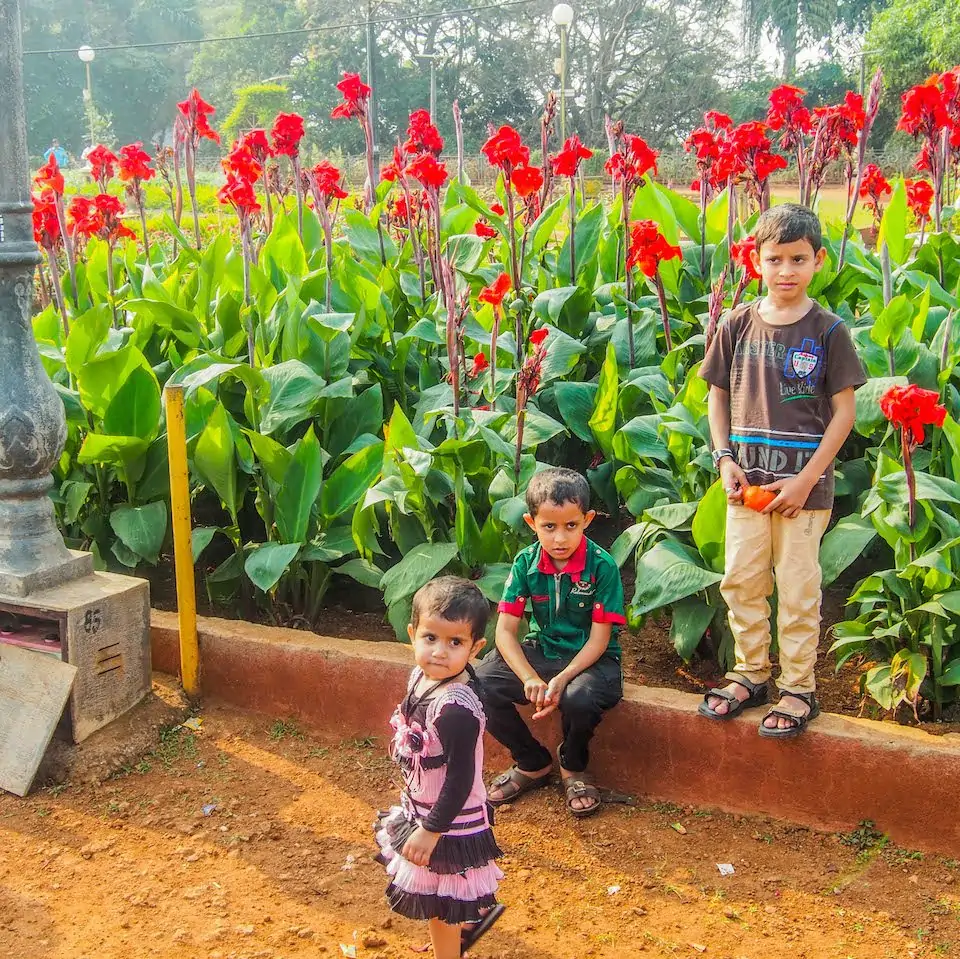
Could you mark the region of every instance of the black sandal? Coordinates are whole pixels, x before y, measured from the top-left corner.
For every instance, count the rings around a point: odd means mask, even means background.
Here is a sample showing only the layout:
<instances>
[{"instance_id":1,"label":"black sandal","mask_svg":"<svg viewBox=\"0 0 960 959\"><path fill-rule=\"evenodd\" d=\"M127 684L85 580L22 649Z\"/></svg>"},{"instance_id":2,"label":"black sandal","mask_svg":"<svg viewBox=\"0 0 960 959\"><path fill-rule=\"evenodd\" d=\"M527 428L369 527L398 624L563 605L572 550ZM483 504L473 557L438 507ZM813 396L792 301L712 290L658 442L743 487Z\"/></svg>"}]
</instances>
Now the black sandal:
<instances>
[{"instance_id":1,"label":"black sandal","mask_svg":"<svg viewBox=\"0 0 960 959\"><path fill-rule=\"evenodd\" d=\"M742 701L733 694L722 688L715 688L710 690L705 694L703 702L698 706L698 714L707 718L720 721L724 721L732 719L745 709L768 703L768 688L766 684L754 684L745 678L729 679L729 682L737 684L748 690L749 695L747 699ZM710 698L720 698L729 704L728 712L718 714L709 703Z\"/></svg>"},{"instance_id":2,"label":"black sandal","mask_svg":"<svg viewBox=\"0 0 960 959\"><path fill-rule=\"evenodd\" d=\"M602 805L602 796L599 789L581 775L564 778L561 785L564 791L568 811L576 818L585 818L599 812ZM581 808L576 808L572 806L573 799L594 799L593 805Z\"/></svg>"},{"instance_id":3,"label":"black sandal","mask_svg":"<svg viewBox=\"0 0 960 959\"><path fill-rule=\"evenodd\" d=\"M758 728L759 735L766 738L785 739L794 738L800 735L805 729L808 723L820 714L820 709L814 693L791 693L785 692L781 694L780 703L786 695L801 700L809 707L809 712L805 715L799 715L775 707L768 711ZM794 724L787 728L767 727L764 722L771 717L784 718Z\"/></svg>"},{"instance_id":4,"label":"black sandal","mask_svg":"<svg viewBox=\"0 0 960 959\"><path fill-rule=\"evenodd\" d=\"M461 957L483 937L501 917L506 908L503 904L497 904L486 913L480 921L470 924L469 929L461 929Z\"/></svg>"},{"instance_id":5,"label":"black sandal","mask_svg":"<svg viewBox=\"0 0 960 959\"><path fill-rule=\"evenodd\" d=\"M515 766L499 775L489 784L487 801L491 806L496 807L512 802L524 794L545 787L553 776L549 773L540 777L528 776ZM489 796L489 790L495 788L500 789L502 794L500 798L494 799ZM505 787L511 787L509 793Z\"/></svg>"}]
</instances>

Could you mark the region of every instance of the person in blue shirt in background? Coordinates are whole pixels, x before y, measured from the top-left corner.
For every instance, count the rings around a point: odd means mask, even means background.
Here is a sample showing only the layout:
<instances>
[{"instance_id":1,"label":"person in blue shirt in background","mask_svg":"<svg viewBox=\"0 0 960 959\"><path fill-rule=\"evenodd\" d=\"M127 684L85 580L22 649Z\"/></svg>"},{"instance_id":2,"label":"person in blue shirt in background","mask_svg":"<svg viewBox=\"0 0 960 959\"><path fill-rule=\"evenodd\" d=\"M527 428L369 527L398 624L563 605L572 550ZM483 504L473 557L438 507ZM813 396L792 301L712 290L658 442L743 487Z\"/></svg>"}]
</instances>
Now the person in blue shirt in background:
<instances>
[{"instance_id":1,"label":"person in blue shirt in background","mask_svg":"<svg viewBox=\"0 0 960 959\"><path fill-rule=\"evenodd\" d=\"M65 149L60 144L58 139L54 138L51 143L51 146L44 152L44 160L48 161L51 155L55 157L59 168L63 169L69 165L69 156Z\"/></svg>"}]
</instances>

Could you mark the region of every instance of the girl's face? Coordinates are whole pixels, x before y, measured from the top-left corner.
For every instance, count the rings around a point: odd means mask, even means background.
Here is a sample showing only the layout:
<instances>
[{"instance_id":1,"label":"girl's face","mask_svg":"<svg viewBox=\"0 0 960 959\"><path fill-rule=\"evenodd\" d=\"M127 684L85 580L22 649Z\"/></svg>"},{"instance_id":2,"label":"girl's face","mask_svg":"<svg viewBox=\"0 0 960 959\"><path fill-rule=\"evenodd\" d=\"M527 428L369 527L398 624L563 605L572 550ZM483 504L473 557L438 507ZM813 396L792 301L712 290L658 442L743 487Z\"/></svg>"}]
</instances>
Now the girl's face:
<instances>
[{"instance_id":1,"label":"girl's face","mask_svg":"<svg viewBox=\"0 0 960 959\"><path fill-rule=\"evenodd\" d=\"M485 641L483 637L474 640L471 623L464 621L450 621L436 614L426 614L421 617L416 628L408 624L408 634L414 649L414 660L429 680L438 681L457 676L464 671L470 659L481 650Z\"/></svg>"}]
</instances>

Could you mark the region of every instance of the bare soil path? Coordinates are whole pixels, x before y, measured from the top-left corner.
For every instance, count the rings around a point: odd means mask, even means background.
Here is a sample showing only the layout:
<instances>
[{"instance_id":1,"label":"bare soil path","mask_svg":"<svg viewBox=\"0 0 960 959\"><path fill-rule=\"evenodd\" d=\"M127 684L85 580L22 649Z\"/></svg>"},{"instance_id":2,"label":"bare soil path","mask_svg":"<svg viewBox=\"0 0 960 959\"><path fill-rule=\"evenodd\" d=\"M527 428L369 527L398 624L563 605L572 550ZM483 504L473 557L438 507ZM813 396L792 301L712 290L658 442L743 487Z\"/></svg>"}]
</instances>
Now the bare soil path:
<instances>
[{"instance_id":1,"label":"bare soil path","mask_svg":"<svg viewBox=\"0 0 960 959\"><path fill-rule=\"evenodd\" d=\"M0 795L0 955L9 959L295 959L344 956L341 946L356 946L357 956L410 959L426 940L422 925L390 916L383 899L384 873L372 859L370 827L375 809L393 801L397 792L383 740L334 741L303 733L281 717L265 717L214 706L205 712L201 732L168 731L156 751L106 783L42 790L25 800ZM576 823L564 813L559 793L548 789L500 812L496 831L507 856L502 897L509 911L474 955L506 959L705 956L726 959L883 959L960 955L960 867L958 863L893 848L866 828L842 838L783 824L657 804L607 807L598 818ZM736 874L722 878L716 863L731 863Z\"/></svg>"}]
</instances>

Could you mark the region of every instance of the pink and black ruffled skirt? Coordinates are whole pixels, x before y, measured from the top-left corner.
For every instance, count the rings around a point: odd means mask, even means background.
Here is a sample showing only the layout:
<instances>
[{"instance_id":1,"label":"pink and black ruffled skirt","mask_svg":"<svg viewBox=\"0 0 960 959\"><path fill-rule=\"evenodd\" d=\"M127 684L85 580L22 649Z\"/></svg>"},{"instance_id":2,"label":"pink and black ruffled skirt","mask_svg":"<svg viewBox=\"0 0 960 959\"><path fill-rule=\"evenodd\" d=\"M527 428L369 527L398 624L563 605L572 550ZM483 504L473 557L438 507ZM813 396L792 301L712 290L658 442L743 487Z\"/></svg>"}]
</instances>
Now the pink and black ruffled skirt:
<instances>
[{"instance_id":1,"label":"pink and black ruffled skirt","mask_svg":"<svg viewBox=\"0 0 960 959\"><path fill-rule=\"evenodd\" d=\"M479 921L485 911L497 903L495 893L503 874L494 861L503 855L490 828L467 835L445 833L438 842L427 868L418 866L403 858L400 853L407 839L418 827L417 821L400 806L378 814L374 832L380 853L375 858L385 866L390 880L386 893L391 909L408 918L422 920L437 918L451 925Z\"/></svg>"}]
</instances>

